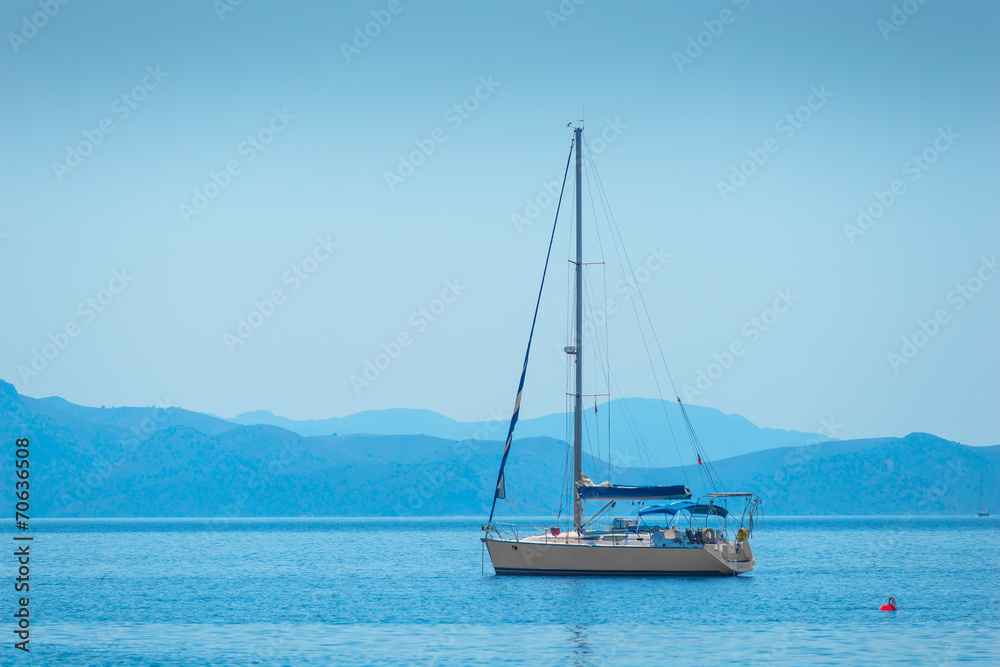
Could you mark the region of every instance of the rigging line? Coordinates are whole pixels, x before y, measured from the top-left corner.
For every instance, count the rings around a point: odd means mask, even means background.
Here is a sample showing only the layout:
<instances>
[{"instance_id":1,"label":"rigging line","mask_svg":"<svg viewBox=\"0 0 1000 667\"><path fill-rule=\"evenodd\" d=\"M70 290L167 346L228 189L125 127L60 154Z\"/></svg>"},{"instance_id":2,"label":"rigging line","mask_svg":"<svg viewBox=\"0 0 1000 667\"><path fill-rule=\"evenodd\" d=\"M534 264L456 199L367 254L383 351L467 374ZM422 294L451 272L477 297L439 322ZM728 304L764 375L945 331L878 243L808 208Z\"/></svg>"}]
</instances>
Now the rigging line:
<instances>
[{"instance_id":1,"label":"rigging line","mask_svg":"<svg viewBox=\"0 0 1000 667\"><path fill-rule=\"evenodd\" d=\"M655 328L650 315L641 290L637 284L636 289L653 338L656 345L676 399L681 409L693 448L698 456L707 463L710 470L707 474L708 481L715 487L715 481L712 478L713 473L721 486L721 481L710 462L709 458L688 416L678 393L674 382ZM595 168L595 179L597 180L601 195L606 199L606 195L598 173ZM608 213L620 238L622 238L613 215L610 211L610 205L608 201ZM631 269L631 262L622 239L622 250ZM707 476L702 474L703 479Z\"/></svg>"},{"instance_id":2,"label":"rigging line","mask_svg":"<svg viewBox=\"0 0 1000 667\"><path fill-rule=\"evenodd\" d=\"M616 501L612 500L599 510L583 525L585 526L590 524L596 519L607 512L611 509L616 505Z\"/></svg>"},{"instance_id":3,"label":"rigging line","mask_svg":"<svg viewBox=\"0 0 1000 667\"><path fill-rule=\"evenodd\" d=\"M685 407L678 394L663 351L640 289L636 287L644 313L649 324L652 335L667 374L687 428L692 445L698 455L706 465L705 475L703 476L712 487L717 491L716 480L723 489L725 488L712 465L707 453L696 432L687 414ZM623 251L628 255L623 246Z\"/></svg>"},{"instance_id":4,"label":"rigging line","mask_svg":"<svg viewBox=\"0 0 1000 667\"><path fill-rule=\"evenodd\" d=\"M535 525L535 523L527 516L522 512L512 503L509 500L508 503L511 507L516 512L526 521L538 532L544 532L542 529Z\"/></svg>"},{"instance_id":5,"label":"rigging line","mask_svg":"<svg viewBox=\"0 0 1000 667\"><path fill-rule=\"evenodd\" d=\"M589 276L585 273L584 278L586 299L589 309L591 328L595 342L594 346L596 360L602 363L593 364L594 372L595 389L601 385L598 382L598 371L604 371L604 364L601 356L600 341L600 332L595 323L595 314L597 311L597 305L593 297L593 289Z\"/></svg>"},{"instance_id":6,"label":"rigging line","mask_svg":"<svg viewBox=\"0 0 1000 667\"><path fill-rule=\"evenodd\" d=\"M599 198L602 204L602 209L605 214L605 219L615 224L613 228L609 225L611 232L611 238L617 254L620 263L624 264L621 260L621 254L618 247L620 242L624 252L624 243L622 239L613 215L610 211L610 204L604 191L595 165L585 136L584 138L584 146L588 149L586 152L588 163L592 168L595 180L598 184ZM633 417L633 424L627 424L630 428L639 445L639 449L640 457L646 459L644 466L649 470L649 468L660 467L643 441L641 435L637 435L638 423ZM657 385L658 392L671 435L685 479L687 481L686 469L683 465L683 459L680 455L677 440L673 430L672 423L666 409L662 391L659 386L659 382L654 370L654 380ZM642 325L641 319L633 301L632 305L633 310L643 341L649 363L652 368L653 365L652 357L648 347ZM610 387L613 377L609 364L608 371L609 395L610 393ZM589 188L591 202L593 207L593 187ZM591 169L587 169L588 185ZM627 409L622 412L627 412L631 416L630 411L625 403ZM609 460L610 458L610 438L609 440ZM618 239L615 238L615 232L618 232ZM595 208L594 216L597 217ZM631 264L629 260L629 268L631 268ZM619 393L623 394L619 389ZM616 386L618 381L615 381Z\"/></svg>"},{"instance_id":7,"label":"rigging line","mask_svg":"<svg viewBox=\"0 0 1000 667\"><path fill-rule=\"evenodd\" d=\"M599 386L598 377L600 362L600 358L599 347L596 343L598 334L594 325L594 314L596 311L596 305L593 298L593 289L589 275L585 275L585 291L589 307L591 330L594 331L595 345L595 358L598 363L591 364L593 368L595 393ZM598 427L595 437L598 456L595 462L600 460L601 448L600 434ZM586 418L583 419L586 423Z\"/></svg>"},{"instance_id":8,"label":"rigging line","mask_svg":"<svg viewBox=\"0 0 1000 667\"><path fill-rule=\"evenodd\" d=\"M709 474L709 479L712 483L713 489L718 492L718 488L714 487L717 480L719 486L725 492L725 487L710 460L705 455L704 462ZM694 429L683 403L678 398L678 402L684 419L687 424L689 429L699 448L704 451L704 448ZM714 475L715 480L711 480Z\"/></svg>"},{"instance_id":9,"label":"rigging line","mask_svg":"<svg viewBox=\"0 0 1000 667\"><path fill-rule=\"evenodd\" d=\"M611 460L612 456L611 415L610 404L612 399L611 394L610 371L611 367L610 350L610 334L609 321L610 315L607 308L608 301L607 296L607 277L606 264L602 268L602 277L604 324L604 340L605 344L604 365L604 377L607 396L607 430L608 456L607 460L608 464L608 480L611 481ZM600 419L595 413L595 420Z\"/></svg>"},{"instance_id":10,"label":"rigging line","mask_svg":"<svg viewBox=\"0 0 1000 667\"><path fill-rule=\"evenodd\" d=\"M595 388L601 386L597 383L598 375L598 370L607 373L601 355L601 337L599 328L596 325L596 314L598 312L598 306L594 297L594 290L590 276L586 273L584 275L586 301L589 308L589 315L588 319L591 324L591 331L593 332L595 355L602 363L598 364L594 364Z\"/></svg>"},{"instance_id":11,"label":"rigging line","mask_svg":"<svg viewBox=\"0 0 1000 667\"><path fill-rule=\"evenodd\" d=\"M714 492L719 490L715 486L716 482L725 489L711 462L704 453L704 448L694 429L683 403L678 402L684 419L693 438L698 448L702 453L699 455L704 457L703 461L706 468L706 473L709 481L713 487Z\"/></svg>"},{"instance_id":12,"label":"rigging line","mask_svg":"<svg viewBox=\"0 0 1000 667\"><path fill-rule=\"evenodd\" d=\"M623 415L625 422L637 445L641 445L642 449L646 447L645 443L642 436L641 431L638 426L638 420L632 414L627 402L623 400L619 404L619 408ZM613 373L610 373L610 380L618 393L622 394L620 387Z\"/></svg>"},{"instance_id":13,"label":"rigging line","mask_svg":"<svg viewBox=\"0 0 1000 667\"><path fill-rule=\"evenodd\" d=\"M625 423L626 428L631 435L637 449L640 447L641 437L637 430L637 426L634 422L634 418L623 407L623 402L618 404L619 409L622 413L622 417Z\"/></svg>"},{"instance_id":14,"label":"rigging line","mask_svg":"<svg viewBox=\"0 0 1000 667\"><path fill-rule=\"evenodd\" d=\"M630 259L624 245L624 241L613 214L610 209L610 205L598 172L594 166L594 176L598 186L599 196L605 206L606 213L613 226L612 240L620 262L623 253L626 261L623 265L623 274L625 265L631 270L632 266ZM653 377L668 425L678 458L679 463L683 466L683 458L680 454L679 447L666 406L658 378L654 370ZM643 298L641 290L636 282L635 289L643 306L653 336L656 342L670 382L676 397L676 388L667 365L654 328ZM640 330L640 333L650 366L654 366L653 361L634 299L629 298ZM628 290L631 294L631 284Z\"/></svg>"},{"instance_id":15,"label":"rigging line","mask_svg":"<svg viewBox=\"0 0 1000 667\"><path fill-rule=\"evenodd\" d=\"M611 315L608 311L607 307L608 303L608 278L607 263L601 269L601 280L604 284L604 358L607 365L607 372L605 375L605 384L608 390L608 481L611 482L611 327L607 325Z\"/></svg>"},{"instance_id":16,"label":"rigging line","mask_svg":"<svg viewBox=\"0 0 1000 667\"><path fill-rule=\"evenodd\" d=\"M609 397L608 402L610 403L610 387L609 368L605 367L605 360L602 356L602 351L600 345L595 345L595 358L600 364L604 375L604 379L609 389L607 393ZM611 444L610 439L608 441L608 457L607 461L610 470ZM594 364L595 368L595 385L600 386L597 380L597 368L598 364ZM598 436L598 447L600 452L600 439L599 422L597 430ZM599 421L599 417L595 417L595 421ZM609 421L609 430L610 428L610 419Z\"/></svg>"},{"instance_id":17,"label":"rigging line","mask_svg":"<svg viewBox=\"0 0 1000 667\"><path fill-rule=\"evenodd\" d=\"M640 459L640 464L638 467L644 471L648 478L653 469L661 467L653 454L639 433L636 442L637 449ZM634 424L637 432L638 430L638 421L632 414L627 402L622 402L623 409L623 413L627 413ZM621 394L618 382L612 372L611 377L612 381ZM629 420L626 420L627 425Z\"/></svg>"},{"instance_id":18,"label":"rigging line","mask_svg":"<svg viewBox=\"0 0 1000 667\"><path fill-rule=\"evenodd\" d=\"M609 398L607 403L609 416L608 421L609 436L608 443L608 468L611 469L611 442L610 437L611 419L610 415L611 411L611 401L610 396L613 390L621 394L621 389L614 378L614 375L609 367L605 379L608 385L608 394ZM625 406L624 408L620 407L623 413L627 413L625 424L628 429L632 434L633 439L637 441L641 441L642 437L639 431L638 421L630 413L626 403L620 401L619 406ZM601 349L597 348L596 356L600 359L601 355ZM641 448L646 449L644 441ZM631 423L628 421L631 417Z\"/></svg>"},{"instance_id":19,"label":"rigging line","mask_svg":"<svg viewBox=\"0 0 1000 667\"><path fill-rule=\"evenodd\" d=\"M650 316L641 291L637 285L636 290L651 330L651 333L657 345L665 369L673 391L676 397L678 394L675 384L657 335ZM598 185L599 195L603 201L607 201L608 205L607 212L616 232L621 240L621 234L613 214L610 209L610 203L608 199L599 175L595 169L595 179ZM623 241L622 239L622 251L631 270L632 265Z\"/></svg>"},{"instance_id":20,"label":"rigging line","mask_svg":"<svg viewBox=\"0 0 1000 667\"><path fill-rule=\"evenodd\" d=\"M607 274L605 261L606 257L603 247L599 221L596 211L593 194L595 188L591 185L590 174L591 169L586 169L588 192L588 197L590 201L594 223L595 234L597 238L602 267L603 309L607 304ZM610 401L610 380L608 376L610 372L610 347L608 323L609 315L605 310L604 320L605 334L604 338L605 348L605 354L601 368L604 372ZM595 349L600 350L600 337L593 314L599 312L592 306L592 323L595 333ZM608 456L607 460L609 473L608 477L610 481L611 461L610 410L608 420ZM589 145L585 139L584 144L587 150L587 163L583 166L593 163ZM590 285L591 295L594 289ZM595 364L595 382L597 376ZM600 442L597 447L600 451Z\"/></svg>"},{"instance_id":21,"label":"rigging line","mask_svg":"<svg viewBox=\"0 0 1000 667\"><path fill-rule=\"evenodd\" d=\"M551 510L529 504L522 501L516 501L508 499L507 502L513 505L520 505L542 512L546 514L557 514Z\"/></svg>"},{"instance_id":22,"label":"rigging line","mask_svg":"<svg viewBox=\"0 0 1000 667\"><path fill-rule=\"evenodd\" d=\"M557 517L557 522L561 515L564 503L567 499L568 493L568 482L569 456L570 448L567 441L564 448L565 453L564 468L564 475L562 484L559 490L560 500L559 513Z\"/></svg>"},{"instance_id":23,"label":"rigging line","mask_svg":"<svg viewBox=\"0 0 1000 667\"><path fill-rule=\"evenodd\" d=\"M605 364L601 354L600 337L600 332L594 323L594 315L597 311L597 305L594 299L594 290L589 272L584 272L584 299L588 305L590 316L589 320L592 326L591 330L593 331L595 340L594 348L595 358L598 363L593 364L595 383L595 387L599 387L598 376L599 371L605 371ZM591 455L595 462L600 460L601 448L601 443L598 427L597 434L597 456L594 458L593 443L590 439L589 426L587 426L588 446ZM598 467L597 472L601 469Z\"/></svg>"},{"instance_id":24,"label":"rigging line","mask_svg":"<svg viewBox=\"0 0 1000 667\"><path fill-rule=\"evenodd\" d=\"M570 364L566 362L565 368L564 419L564 439L565 449L564 474L562 484L559 488L560 498L560 517L563 503L571 497L571 488L569 478L569 455L572 448L570 444L571 438L572 423L570 409L570 391L572 380L572 372ZM567 340L570 340L571 333L567 332ZM569 357L564 354L564 359Z\"/></svg>"},{"instance_id":25,"label":"rigging line","mask_svg":"<svg viewBox=\"0 0 1000 667\"><path fill-rule=\"evenodd\" d=\"M599 427L600 421L598 416L597 403L598 400L596 396L594 398L595 408L594 412L595 416L595 427L598 443L598 452L600 455L600 429ZM597 461L600 462L600 456Z\"/></svg>"},{"instance_id":26,"label":"rigging line","mask_svg":"<svg viewBox=\"0 0 1000 667\"><path fill-rule=\"evenodd\" d=\"M592 440L590 436L589 426L588 422L585 418L581 420L583 430L584 430L587 442L587 449L590 456L592 464L599 459L595 458L592 444Z\"/></svg>"},{"instance_id":27,"label":"rigging line","mask_svg":"<svg viewBox=\"0 0 1000 667\"><path fill-rule=\"evenodd\" d=\"M600 443L600 414L597 409L597 402L595 394L595 422L598 436L598 440ZM607 443L608 441L607 449L608 457L604 460L607 462L610 475L611 460L611 442L608 436ZM608 400L605 407L610 407L610 381L606 373L605 375L605 381L607 382L609 391L607 392ZM601 362L601 352L599 348L596 348L595 353L595 357ZM611 480L609 475L608 479Z\"/></svg>"},{"instance_id":28,"label":"rigging line","mask_svg":"<svg viewBox=\"0 0 1000 667\"><path fill-rule=\"evenodd\" d=\"M656 375L652 358L643 328L642 322L637 310L634 299L629 299L637 322L644 349L648 360L653 371L653 378L656 386L662 409L664 413L679 462L683 466L684 460L679 451L679 445L673 428L672 421L666 408L666 403L663 398L663 393L657 375ZM618 240L612 236L619 261L624 267L626 263L622 261L621 251L619 253L620 231ZM631 269L631 264L627 264ZM628 261L626 253L626 262Z\"/></svg>"},{"instance_id":29,"label":"rigging line","mask_svg":"<svg viewBox=\"0 0 1000 667\"><path fill-rule=\"evenodd\" d=\"M517 421L533 336L540 304L543 292L544 284L557 226L558 218L567 178L575 140L571 144L566 164L563 181L547 252L534 313L516 398L510 422L508 434L502 457L489 518L487 525L491 524L497 499L506 495L504 491L504 469L509 453L513 434Z\"/></svg>"}]
</instances>

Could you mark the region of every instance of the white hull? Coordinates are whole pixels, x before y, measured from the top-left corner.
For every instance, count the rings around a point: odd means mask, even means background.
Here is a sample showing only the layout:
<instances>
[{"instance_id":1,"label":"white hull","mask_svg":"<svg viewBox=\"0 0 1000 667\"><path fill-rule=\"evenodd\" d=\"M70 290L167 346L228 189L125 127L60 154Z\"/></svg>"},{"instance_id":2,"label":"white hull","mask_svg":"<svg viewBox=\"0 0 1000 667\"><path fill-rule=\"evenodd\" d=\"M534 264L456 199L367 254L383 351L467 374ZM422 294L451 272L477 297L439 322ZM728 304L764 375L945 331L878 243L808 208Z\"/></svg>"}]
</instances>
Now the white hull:
<instances>
[{"instance_id":1,"label":"white hull","mask_svg":"<svg viewBox=\"0 0 1000 667\"><path fill-rule=\"evenodd\" d=\"M693 575L734 575L750 571L754 566L754 558L749 542L675 546L648 538L641 542L634 539L612 543L593 539L578 539L572 536L557 538L540 536L517 540L483 539L489 551L496 575L630 575L634 576Z\"/></svg>"}]
</instances>

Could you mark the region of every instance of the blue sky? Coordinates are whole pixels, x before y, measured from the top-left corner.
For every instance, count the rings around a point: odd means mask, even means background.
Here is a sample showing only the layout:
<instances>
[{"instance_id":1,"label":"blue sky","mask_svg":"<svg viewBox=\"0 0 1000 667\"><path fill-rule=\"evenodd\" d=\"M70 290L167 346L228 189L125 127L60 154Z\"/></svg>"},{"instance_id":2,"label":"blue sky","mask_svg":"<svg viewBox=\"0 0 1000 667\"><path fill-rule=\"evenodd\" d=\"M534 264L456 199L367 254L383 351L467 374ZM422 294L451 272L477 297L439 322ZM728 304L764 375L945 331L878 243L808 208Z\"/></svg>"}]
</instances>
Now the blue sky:
<instances>
[{"instance_id":1,"label":"blue sky","mask_svg":"<svg viewBox=\"0 0 1000 667\"><path fill-rule=\"evenodd\" d=\"M24 393L95 405L149 405L161 401L227 416L261 407L292 418L316 418L390 407L428 408L460 420L481 420L511 409L553 211L543 185L560 175L572 135L566 124L585 115L588 138L611 137L598 158L600 174L633 263L653 262L642 289L679 390L691 402L742 414L759 425L813 431L832 418L839 437L889 436L922 430L978 446L1000 442L997 329L1000 322L998 199L998 8L995 3L789 2L622 3L229 3L203 1L147 3L3 3L0 55L0 185L5 209L0 224L0 374ZM565 406L566 236L559 235L523 405L526 417L557 411ZM630 305L613 290L621 270L608 264L606 276L615 304L609 322L614 370L624 395L658 396L643 355L630 336ZM351 381L377 360L385 367L365 385ZM859 208L877 215L858 227ZM743 353L726 364L734 343ZM587 262L602 259L590 244Z\"/></svg>"}]
</instances>

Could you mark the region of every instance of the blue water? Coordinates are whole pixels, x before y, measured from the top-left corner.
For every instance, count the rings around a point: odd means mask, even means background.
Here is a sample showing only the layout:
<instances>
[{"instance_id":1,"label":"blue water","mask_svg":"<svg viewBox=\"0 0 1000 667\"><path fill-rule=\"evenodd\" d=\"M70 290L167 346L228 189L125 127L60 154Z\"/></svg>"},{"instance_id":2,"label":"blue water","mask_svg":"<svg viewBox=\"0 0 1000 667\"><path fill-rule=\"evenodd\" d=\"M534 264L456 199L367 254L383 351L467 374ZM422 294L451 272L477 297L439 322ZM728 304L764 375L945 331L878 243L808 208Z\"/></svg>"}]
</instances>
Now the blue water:
<instances>
[{"instance_id":1,"label":"blue water","mask_svg":"<svg viewBox=\"0 0 1000 667\"><path fill-rule=\"evenodd\" d=\"M238 520L227 524L195 520L50 520L33 522L30 655L13 650L14 558L3 558L0 603L3 664L26 665L144 665L565 664L570 665L727 663L772 665L867 664L994 664L1000 640L1000 526L998 518L768 518L754 537L757 569L739 578L526 578L493 576L487 558L483 577L478 519L383 520L315 519ZM898 613L876 611L889 593L897 597ZM12 545L9 530L0 537Z\"/></svg>"}]
</instances>

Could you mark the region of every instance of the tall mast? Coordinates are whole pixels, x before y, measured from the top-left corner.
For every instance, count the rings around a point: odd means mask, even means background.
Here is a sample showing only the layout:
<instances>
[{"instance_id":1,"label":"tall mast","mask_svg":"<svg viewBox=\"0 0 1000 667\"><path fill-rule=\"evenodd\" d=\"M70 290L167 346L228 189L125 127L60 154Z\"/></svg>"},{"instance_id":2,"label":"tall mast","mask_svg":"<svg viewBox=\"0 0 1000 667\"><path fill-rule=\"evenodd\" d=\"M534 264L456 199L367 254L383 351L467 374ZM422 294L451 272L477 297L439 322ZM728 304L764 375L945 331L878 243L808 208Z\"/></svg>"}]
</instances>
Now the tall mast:
<instances>
[{"instance_id":1,"label":"tall mast","mask_svg":"<svg viewBox=\"0 0 1000 667\"><path fill-rule=\"evenodd\" d=\"M583 320L582 295L582 197L581 169L582 161L582 126L575 128L576 156L576 268L575 279L576 284L575 341L575 396L574 419L574 483L573 487L574 505L574 529L579 533L582 528L582 502L579 497L577 484L582 480L582 327Z\"/></svg>"}]
</instances>

